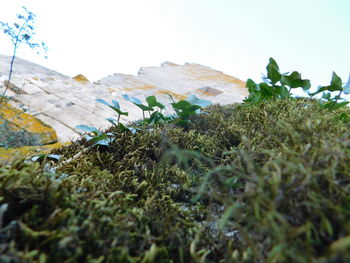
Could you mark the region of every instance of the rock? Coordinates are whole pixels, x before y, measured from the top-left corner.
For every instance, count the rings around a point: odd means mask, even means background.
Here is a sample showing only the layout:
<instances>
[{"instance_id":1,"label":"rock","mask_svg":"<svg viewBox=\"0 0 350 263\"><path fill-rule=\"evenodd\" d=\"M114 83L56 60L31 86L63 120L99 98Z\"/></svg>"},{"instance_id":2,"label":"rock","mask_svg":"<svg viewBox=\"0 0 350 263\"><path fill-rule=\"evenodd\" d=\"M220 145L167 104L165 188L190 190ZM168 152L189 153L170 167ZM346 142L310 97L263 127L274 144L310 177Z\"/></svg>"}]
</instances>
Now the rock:
<instances>
[{"instance_id":1,"label":"rock","mask_svg":"<svg viewBox=\"0 0 350 263\"><path fill-rule=\"evenodd\" d=\"M55 130L51 127L40 120L31 115L26 113L19 109L14 108L7 104L3 103L0 106L0 129L1 133L0 138L0 146L5 147L33 146L49 144L57 143L57 136Z\"/></svg>"},{"instance_id":2,"label":"rock","mask_svg":"<svg viewBox=\"0 0 350 263\"><path fill-rule=\"evenodd\" d=\"M113 110L95 101L99 98L109 102L113 99L118 101L122 110L129 112L129 116L121 116L121 122L125 123L142 118L142 111L136 106L122 98L123 93L136 97L144 101L147 96L156 95L157 99L167 106L172 102L167 94L171 94L177 100L185 99L188 95L193 94L200 98L209 100L214 103L227 104L240 102L248 95L248 91L245 87L245 83L238 79L201 65L193 64L178 65L170 62L165 62L159 67L147 67L141 68L137 76L122 74L114 74L92 83L84 76L80 74L73 78L16 57L11 85L15 88L8 90L7 95L16 98L10 103L14 106L24 106L28 113L50 126L56 131L59 142L67 142L76 138L80 135L80 131L76 129L76 125L87 125L103 129L111 125L105 118L117 116ZM0 55L0 84L7 80L10 59L8 56ZM0 93L5 88L4 83L0 88Z\"/></svg>"},{"instance_id":3,"label":"rock","mask_svg":"<svg viewBox=\"0 0 350 263\"><path fill-rule=\"evenodd\" d=\"M79 82L85 84L83 83L88 83L90 82L84 75L80 74L72 78L73 79Z\"/></svg>"}]
</instances>

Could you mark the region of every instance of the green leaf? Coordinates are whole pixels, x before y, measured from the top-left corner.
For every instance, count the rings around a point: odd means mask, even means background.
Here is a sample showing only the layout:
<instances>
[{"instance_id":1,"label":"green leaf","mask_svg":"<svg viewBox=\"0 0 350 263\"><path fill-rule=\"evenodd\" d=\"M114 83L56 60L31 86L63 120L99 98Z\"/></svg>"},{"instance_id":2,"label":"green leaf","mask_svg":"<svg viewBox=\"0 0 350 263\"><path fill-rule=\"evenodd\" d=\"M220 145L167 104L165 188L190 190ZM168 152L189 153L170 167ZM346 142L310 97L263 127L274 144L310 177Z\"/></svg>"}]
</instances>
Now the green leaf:
<instances>
[{"instance_id":1,"label":"green leaf","mask_svg":"<svg viewBox=\"0 0 350 263\"><path fill-rule=\"evenodd\" d=\"M302 79L300 73L296 71L295 71L288 75L283 75L281 79L281 83L288 86L292 88L303 88L303 90L309 90L311 86L310 80L305 79L305 80Z\"/></svg>"},{"instance_id":2,"label":"green leaf","mask_svg":"<svg viewBox=\"0 0 350 263\"><path fill-rule=\"evenodd\" d=\"M77 125L76 128L82 130L86 132L98 132L98 128L97 130L96 128L92 126L82 125Z\"/></svg>"},{"instance_id":3,"label":"green leaf","mask_svg":"<svg viewBox=\"0 0 350 263\"><path fill-rule=\"evenodd\" d=\"M259 87L252 79L248 79L246 82L246 86L248 89L249 93L253 93L254 92L259 91Z\"/></svg>"},{"instance_id":4,"label":"green leaf","mask_svg":"<svg viewBox=\"0 0 350 263\"><path fill-rule=\"evenodd\" d=\"M139 104L133 103L142 110L145 111L153 111L154 109L153 108L142 104Z\"/></svg>"},{"instance_id":5,"label":"green leaf","mask_svg":"<svg viewBox=\"0 0 350 263\"><path fill-rule=\"evenodd\" d=\"M324 91L331 91L329 92L337 91L341 91L343 90L342 85L342 81L340 77L334 72L333 71L331 83L329 86L320 86L318 90L316 92L309 94L312 96L313 96L320 93Z\"/></svg>"},{"instance_id":6,"label":"green leaf","mask_svg":"<svg viewBox=\"0 0 350 263\"><path fill-rule=\"evenodd\" d=\"M276 84L279 80L280 81L282 76L280 72L279 73L279 68L276 61L272 58L270 58L269 61L269 63L266 68L267 70L267 78L271 80L272 84Z\"/></svg>"},{"instance_id":7,"label":"green leaf","mask_svg":"<svg viewBox=\"0 0 350 263\"><path fill-rule=\"evenodd\" d=\"M162 113L161 113L157 111L153 112L148 120L148 123L151 124L157 124L161 121L164 121L165 119Z\"/></svg>"},{"instance_id":8,"label":"green leaf","mask_svg":"<svg viewBox=\"0 0 350 263\"><path fill-rule=\"evenodd\" d=\"M106 139L109 137L105 134L101 134L97 136L96 136L91 139L94 143L95 142Z\"/></svg>"},{"instance_id":9,"label":"green leaf","mask_svg":"<svg viewBox=\"0 0 350 263\"><path fill-rule=\"evenodd\" d=\"M191 105L191 103L185 100L181 100L176 103L171 103L171 105L172 105L174 109L184 110L185 109L189 106Z\"/></svg>"},{"instance_id":10,"label":"green leaf","mask_svg":"<svg viewBox=\"0 0 350 263\"><path fill-rule=\"evenodd\" d=\"M128 116L128 112L124 112L117 108L110 106L110 108L111 108L119 114L119 115L123 115Z\"/></svg>"},{"instance_id":11,"label":"green leaf","mask_svg":"<svg viewBox=\"0 0 350 263\"><path fill-rule=\"evenodd\" d=\"M165 106L157 101L155 96L148 96L146 99L147 102L149 107L159 107L160 109L164 109L165 107Z\"/></svg>"},{"instance_id":12,"label":"green leaf","mask_svg":"<svg viewBox=\"0 0 350 263\"><path fill-rule=\"evenodd\" d=\"M329 91L341 91L342 89L342 81L340 77L334 72L333 71L331 83L330 87L333 89Z\"/></svg>"},{"instance_id":13,"label":"green leaf","mask_svg":"<svg viewBox=\"0 0 350 263\"><path fill-rule=\"evenodd\" d=\"M344 107L350 103L347 101L343 102L341 102L333 104L333 106L329 109L333 110L336 110L340 108Z\"/></svg>"},{"instance_id":14,"label":"green leaf","mask_svg":"<svg viewBox=\"0 0 350 263\"><path fill-rule=\"evenodd\" d=\"M261 99L265 99L272 98L273 96L273 87L272 87L266 83L263 82L259 84L260 91L261 95Z\"/></svg>"},{"instance_id":15,"label":"green leaf","mask_svg":"<svg viewBox=\"0 0 350 263\"><path fill-rule=\"evenodd\" d=\"M286 87L282 86L275 86L276 93L275 96L276 94L278 98L286 98L290 97L289 91Z\"/></svg>"}]
</instances>

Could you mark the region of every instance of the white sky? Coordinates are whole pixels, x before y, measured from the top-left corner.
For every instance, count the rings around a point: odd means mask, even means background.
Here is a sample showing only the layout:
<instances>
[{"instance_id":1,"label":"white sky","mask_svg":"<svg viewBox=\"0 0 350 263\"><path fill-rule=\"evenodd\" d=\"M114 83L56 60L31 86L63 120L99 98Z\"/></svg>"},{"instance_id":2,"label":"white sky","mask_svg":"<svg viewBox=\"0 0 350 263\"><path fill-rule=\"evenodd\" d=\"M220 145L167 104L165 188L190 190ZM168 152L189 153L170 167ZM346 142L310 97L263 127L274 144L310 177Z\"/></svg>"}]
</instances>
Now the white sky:
<instances>
[{"instance_id":1,"label":"white sky","mask_svg":"<svg viewBox=\"0 0 350 263\"><path fill-rule=\"evenodd\" d=\"M275 58L283 72L295 70L302 72L302 76L311 80L313 86L328 84L333 70L346 82L350 71L350 0L344 0L155 0L9 0L1 0L0 21L6 22L15 21L17 13L21 13L23 5L37 15L36 24L36 38L45 42L49 48L47 60L24 47L20 47L18 56L71 76L81 73L91 80L95 80L113 73L137 74L138 69L143 66L158 66L166 60L181 64L188 62L203 64L244 80L251 78L259 82L270 57ZM11 41L5 35L0 33L0 53L9 55L12 51Z\"/></svg>"}]
</instances>

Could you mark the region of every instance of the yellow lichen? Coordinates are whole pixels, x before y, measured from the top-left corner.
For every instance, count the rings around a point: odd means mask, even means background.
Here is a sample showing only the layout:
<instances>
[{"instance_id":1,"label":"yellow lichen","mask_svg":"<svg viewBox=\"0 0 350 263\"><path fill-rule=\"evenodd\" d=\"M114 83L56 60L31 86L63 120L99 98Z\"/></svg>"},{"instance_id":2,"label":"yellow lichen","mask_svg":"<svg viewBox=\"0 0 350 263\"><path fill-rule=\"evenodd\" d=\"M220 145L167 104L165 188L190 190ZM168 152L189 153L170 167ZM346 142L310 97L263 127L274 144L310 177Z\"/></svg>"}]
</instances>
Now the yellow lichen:
<instances>
[{"instance_id":1,"label":"yellow lichen","mask_svg":"<svg viewBox=\"0 0 350 263\"><path fill-rule=\"evenodd\" d=\"M185 95L177 94L177 93L166 90L160 90L155 93L157 94L169 94L178 100L184 100L188 97Z\"/></svg>"},{"instance_id":2,"label":"yellow lichen","mask_svg":"<svg viewBox=\"0 0 350 263\"><path fill-rule=\"evenodd\" d=\"M144 86L139 86L131 88L123 88L124 91L128 91L139 90L148 90L157 89L157 87L153 85L142 85Z\"/></svg>"},{"instance_id":3,"label":"yellow lichen","mask_svg":"<svg viewBox=\"0 0 350 263\"><path fill-rule=\"evenodd\" d=\"M78 82L82 83L86 84L84 83L89 83L89 81L84 75L80 74L79 74L74 77L72 78Z\"/></svg>"},{"instance_id":4,"label":"yellow lichen","mask_svg":"<svg viewBox=\"0 0 350 263\"><path fill-rule=\"evenodd\" d=\"M26 146L15 148L8 148L8 149L0 147L0 164L9 163L11 163L13 159L20 158L24 158L33 155L39 154L48 153L54 149L56 149L66 145L71 144L67 142L65 143L57 143L40 146Z\"/></svg>"},{"instance_id":5,"label":"yellow lichen","mask_svg":"<svg viewBox=\"0 0 350 263\"><path fill-rule=\"evenodd\" d=\"M24 128L27 132L41 136L40 137L42 144L48 144L57 142L57 135L54 129L32 115L26 113L19 109L13 107L8 104L2 104L0 110L1 116L3 120L1 120L0 118L0 125L5 120L9 121L9 126L12 130L16 131Z\"/></svg>"}]
</instances>

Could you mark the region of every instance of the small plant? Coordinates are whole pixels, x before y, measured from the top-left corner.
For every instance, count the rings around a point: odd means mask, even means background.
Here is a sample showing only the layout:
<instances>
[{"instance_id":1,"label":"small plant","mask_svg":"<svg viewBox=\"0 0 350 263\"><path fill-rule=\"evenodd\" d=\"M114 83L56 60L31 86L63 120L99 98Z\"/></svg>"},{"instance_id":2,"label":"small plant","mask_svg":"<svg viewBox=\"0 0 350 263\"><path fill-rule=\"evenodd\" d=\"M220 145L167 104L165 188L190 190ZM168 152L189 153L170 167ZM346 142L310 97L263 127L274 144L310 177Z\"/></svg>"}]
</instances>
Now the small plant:
<instances>
[{"instance_id":1,"label":"small plant","mask_svg":"<svg viewBox=\"0 0 350 263\"><path fill-rule=\"evenodd\" d=\"M35 28L34 24L35 20L35 15L26 8L22 7L26 14L17 14L18 22L11 24L0 21L0 28L5 34L9 36L13 44L13 52L11 60L9 73L7 82L6 83L5 88L0 98L0 104L4 98L9 87L12 76L14 62L16 57L16 53L21 44L23 43L27 45L32 49L37 49L39 54L42 49L46 54L47 48L45 43L41 41L40 43L33 42L33 37L35 34Z\"/></svg>"},{"instance_id":2,"label":"small plant","mask_svg":"<svg viewBox=\"0 0 350 263\"><path fill-rule=\"evenodd\" d=\"M85 137L86 141L90 141L94 142L93 146L99 145L102 146L109 146L109 145L114 139L114 134L110 133L103 133L94 127L93 126L81 125L77 125L76 128L86 132L89 134L85 134Z\"/></svg>"},{"instance_id":3,"label":"small plant","mask_svg":"<svg viewBox=\"0 0 350 263\"><path fill-rule=\"evenodd\" d=\"M109 118L105 119L108 120L111 124L120 129L124 131L126 131L128 130L134 133L137 130L133 129L135 128L129 127L121 123L120 122L120 117L121 115L128 116L128 112L124 112L120 110L120 106L118 102L114 100L112 100L112 104L111 104L107 102L102 99L96 99L96 101L105 105L111 108L115 111L117 112L118 116L117 120L113 118Z\"/></svg>"},{"instance_id":4,"label":"small plant","mask_svg":"<svg viewBox=\"0 0 350 263\"><path fill-rule=\"evenodd\" d=\"M143 120L135 122L136 126L128 126L121 123L119 118L123 115L128 117L128 112L124 112L120 109L120 105L117 101L113 100L109 103L102 99L96 99L96 101L109 107L115 111L118 115L117 119L111 118L106 119L115 127L123 131L129 131L135 134L140 128L136 125L148 125L152 126L160 124L169 123L173 122L175 124L183 126L189 122L189 117L200 113L201 107L208 106L212 103L206 100L202 100L191 94L186 100L182 100L178 102L174 101L171 95L169 95L173 101L172 105L176 115L164 116L161 111L166 108L162 103L158 102L155 96L148 96L146 99L147 105L143 104L138 98L129 96L124 93L123 98L140 108L143 112ZM100 145L105 146L109 146L114 139L114 134L110 133L103 133L93 126L79 125L75 127L88 133L85 136L85 140L94 142L93 146ZM149 118L145 118L145 112L149 112ZM155 110L156 107L160 110Z\"/></svg>"},{"instance_id":5,"label":"small plant","mask_svg":"<svg viewBox=\"0 0 350 263\"><path fill-rule=\"evenodd\" d=\"M326 86L319 86L317 91L308 95L312 96L316 95L322 92L322 98L327 102L323 103L321 99L320 106L324 109L335 110L343 107L349 104L349 102L344 100L346 100L347 99L341 97L342 94L350 94L350 75L348 82L343 86L341 78L334 72L333 72L331 81L330 85ZM337 96L332 97L332 92L339 92Z\"/></svg>"},{"instance_id":6,"label":"small plant","mask_svg":"<svg viewBox=\"0 0 350 263\"><path fill-rule=\"evenodd\" d=\"M170 95L169 95L173 102L171 104L177 115L177 119L175 122L180 125L185 125L190 122L189 117L200 113L201 112L201 108L204 107L211 105L211 102L207 100L203 100L198 98L194 95L190 95L186 100L181 100L177 102L174 101L172 96Z\"/></svg>"},{"instance_id":7,"label":"small plant","mask_svg":"<svg viewBox=\"0 0 350 263\"><path fill-rule=\"evenodd\" d=\"M6 102L10 98L5 96L7 91L10 87L16 53L21 44L23 43L27 45L32 49L37 49L39 54L39 50L47 51L47 48L44 42L37 43L33 41L33 37L35 34L35 29L34 25L35 19L35 15L24 7L25 14L17 14L18 22L11 24L0 21L0 30L10 38L13 44L13 52L10 64L9 72L8 76L4 89L0 95L0 108L7 107ZM5 119L3 112L0 112L0 128L1 132L0 141L0 147L19 147L25 145L37 145L40 140L37 138L33 138L25 129L25 127L20 127L21 129L14 132L11 126L11 121L16 118L18 118L17 114L13 115L12 120Z\"/></svg>"},{"instance_id":8,"label":"small plant","mask_svg":"<svg viewBox=\"0 0 350 263\"><path fill-rule=\"evenodd\" d=\"M283 99L287 98L291 96L291 90L297 88L301 88L305 91L309 90L311 86L310 81L306 79L302 79L300 72L294 71L291 73L280 73L279 67L276 61L272 58L269 58L269 63L266 68L267 70L267 76L263 77L264 82L257 84L251 79L247 79L246 86L250 94L244 101L252 103L257 103L264 100L273 99Z\"/></svg>"}]
</instances>

